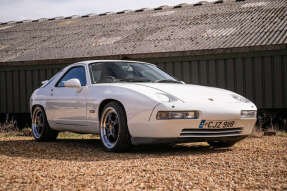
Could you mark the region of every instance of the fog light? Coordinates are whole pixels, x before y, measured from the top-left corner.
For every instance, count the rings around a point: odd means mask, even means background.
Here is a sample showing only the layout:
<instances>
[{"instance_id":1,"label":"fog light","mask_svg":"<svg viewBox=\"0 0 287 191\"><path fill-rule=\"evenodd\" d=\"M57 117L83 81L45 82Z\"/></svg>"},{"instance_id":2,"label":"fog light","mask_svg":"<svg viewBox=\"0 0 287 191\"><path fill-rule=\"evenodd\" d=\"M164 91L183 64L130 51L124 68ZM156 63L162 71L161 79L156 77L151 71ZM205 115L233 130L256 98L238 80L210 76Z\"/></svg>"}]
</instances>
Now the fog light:
<instances>
[{"instance_id":1,"label":"fog light","mask_svg":"<svg viewBox=\"0 0 287 191\"><path fill-rule=\"evenodd\" d=\"M257 114L257 111L255 110L242 110L241 113L241 118L256 118Z\"/></svg>"},{"instance_id":2,"label":"fog light","mask_svg":"<svg viewBox=\"0 0 287 191\"><path fill-rule=\"evenodd\" d=\"M157 114L156 118L157 120L161 120L178 119L197 119L198 117L198 112L196 111L159 111Z\"/></svg>"}]
</instances>

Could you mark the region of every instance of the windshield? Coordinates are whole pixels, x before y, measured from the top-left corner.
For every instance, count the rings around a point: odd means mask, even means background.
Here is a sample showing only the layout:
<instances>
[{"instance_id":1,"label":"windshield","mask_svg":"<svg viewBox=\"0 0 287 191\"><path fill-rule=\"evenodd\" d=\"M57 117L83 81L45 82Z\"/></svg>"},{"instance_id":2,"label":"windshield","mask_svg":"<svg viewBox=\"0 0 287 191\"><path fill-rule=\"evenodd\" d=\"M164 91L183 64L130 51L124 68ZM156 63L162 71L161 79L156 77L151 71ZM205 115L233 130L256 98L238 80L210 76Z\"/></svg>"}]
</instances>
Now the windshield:
<instances>
[{"instance_id":1,"label":"windshield","mask_svg":"<svg viewBox=\"0 0 287 191\"><path fill-rule=\"evenodd\" d=\"M178 81L152 64L148 64L132 62L105 62L101 63L93 63L89 65L90 72L91 78L92 83L104 83L127 82L161 82L170 83L168 82L174 83L172 82L178 83Z\"/></svg>"}]
</instances>

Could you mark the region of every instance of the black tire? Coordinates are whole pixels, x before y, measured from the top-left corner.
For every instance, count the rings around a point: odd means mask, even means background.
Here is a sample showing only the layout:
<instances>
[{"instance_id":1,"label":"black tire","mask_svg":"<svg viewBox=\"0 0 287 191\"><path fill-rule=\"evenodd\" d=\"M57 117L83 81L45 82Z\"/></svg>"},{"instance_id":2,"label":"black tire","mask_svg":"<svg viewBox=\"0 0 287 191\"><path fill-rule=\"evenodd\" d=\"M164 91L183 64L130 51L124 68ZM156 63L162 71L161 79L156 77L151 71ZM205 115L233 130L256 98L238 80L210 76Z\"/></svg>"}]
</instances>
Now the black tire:
<instances>
[{"instance_id":1,"label":"black tire","mask_svg":"<svg viewBox=\"0 0 287 191\"><path fill-rule=\"evenodd\" d=\"M33 111L32 118L32 133L35 140L39 142L44 141L55 141L58 135L58 131L52 130L49 125L47 121L46 115L44 109L41 107L37 106Z\"/></svg>"},{"instance_id":2,"label":"black tire","mask_svg":"<svg viewBox=\"0 0 287 191\"><path fill-rule=\"evenodd\" d=\"M213 142L208 142L209 145L216 148L227 148L231 147L239 141L224 141L226 142L222 141L215 141Z\"/></svg>"},{"instance_id":3,"label":"black tire","mask_svg":"<svg viewBox=\"0 0 287 191\"><path fill-rule=\"evenodd\" d=\"M101 114L100 127L100 135L101 141L106 151L111 152L122 152L127 150L131 145L131 137L128 128L126 116L124 109L119 103L113 101L113 102L108 103L104 108Z\"/></svg>"}]
</instances>

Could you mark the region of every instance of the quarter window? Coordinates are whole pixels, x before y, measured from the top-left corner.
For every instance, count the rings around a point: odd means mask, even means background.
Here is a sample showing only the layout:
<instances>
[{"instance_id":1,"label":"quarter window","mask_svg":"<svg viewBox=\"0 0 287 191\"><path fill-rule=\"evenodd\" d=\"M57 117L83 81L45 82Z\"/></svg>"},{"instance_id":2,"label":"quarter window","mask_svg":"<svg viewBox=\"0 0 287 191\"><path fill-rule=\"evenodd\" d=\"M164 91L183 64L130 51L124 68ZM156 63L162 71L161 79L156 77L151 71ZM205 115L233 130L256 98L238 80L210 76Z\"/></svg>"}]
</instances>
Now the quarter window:
<instances>
[{"instance_id":1,"label":"quarter window","mask_svg":"<svg viewBox=\"0 0 287 191\"><path fill-rule=\"evenodd\" d=\"M81 84L81 86L85 86L86 84L86 79L85 68L81 66L77 67L75 67L71 68L68 72L65 73L63 77L59 80L56 86L57 87L64 87L64 82L65 82L71 79L75 79L74 78L79 80Z\"/></svg>"}]
</instances>

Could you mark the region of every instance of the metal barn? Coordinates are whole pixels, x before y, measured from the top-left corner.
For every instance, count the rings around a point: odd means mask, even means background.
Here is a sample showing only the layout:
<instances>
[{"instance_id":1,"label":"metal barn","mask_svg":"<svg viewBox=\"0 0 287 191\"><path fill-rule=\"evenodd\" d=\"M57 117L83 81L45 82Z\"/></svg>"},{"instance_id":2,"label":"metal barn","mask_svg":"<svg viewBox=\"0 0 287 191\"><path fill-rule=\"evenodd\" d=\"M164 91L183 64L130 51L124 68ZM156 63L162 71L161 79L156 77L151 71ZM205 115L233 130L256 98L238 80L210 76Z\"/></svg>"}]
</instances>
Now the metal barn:
<instances>
[{"instance_id":1,"label":"metal barn","mask_svg":"<svg viewBox=\"0 0 287 191\"><path fill-rule=\"evenodd\" d=\"M189 83L225 88L239 93L254 101L259 109L267 111L281 111L280 115L286 118L287 108L287 2L283 0L267 0L223 1L218 0L212 3L182 4L173 7L163 6L153 9L143 9L132 11L123 11L115 13L92 14L81 16L61 17L24 21L0 23L0 113L3 119L8 112L19 118L28 116L29 110L29 98L34 89L40 86L41 82L49 78L64 66L81 60L98 59L125 59L146 61L156 64L161 68L179 79Z\"/></svg>"}]
</instances>

